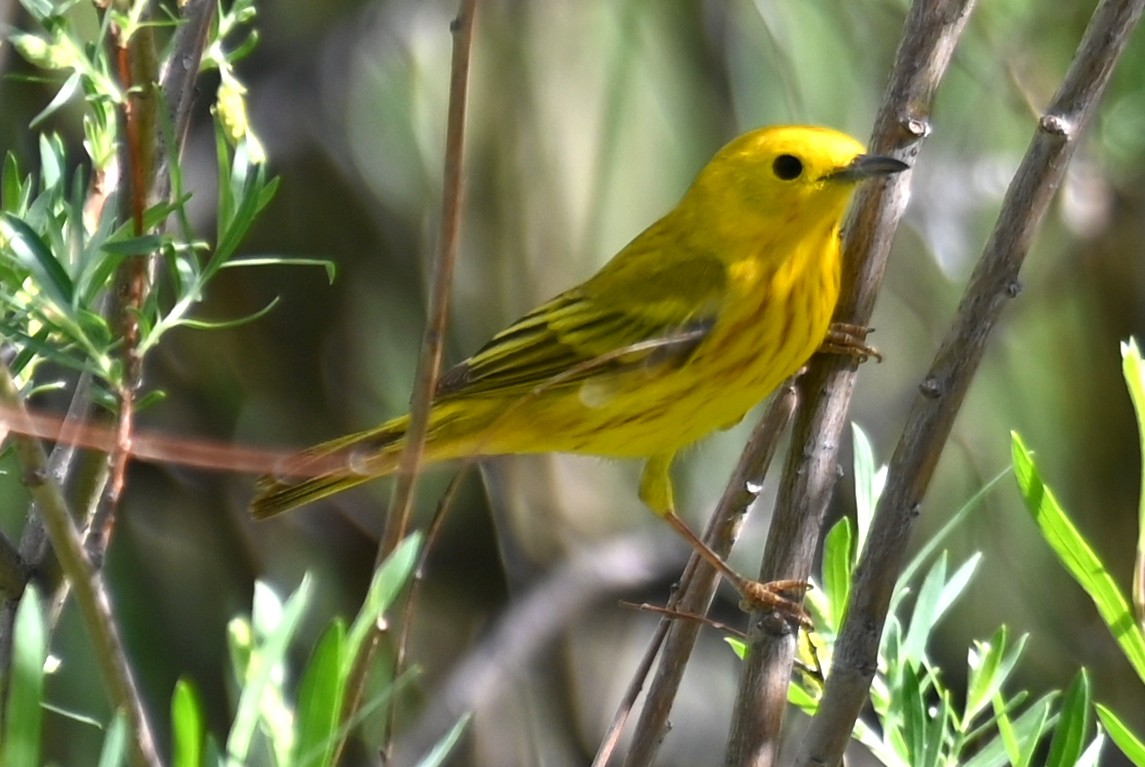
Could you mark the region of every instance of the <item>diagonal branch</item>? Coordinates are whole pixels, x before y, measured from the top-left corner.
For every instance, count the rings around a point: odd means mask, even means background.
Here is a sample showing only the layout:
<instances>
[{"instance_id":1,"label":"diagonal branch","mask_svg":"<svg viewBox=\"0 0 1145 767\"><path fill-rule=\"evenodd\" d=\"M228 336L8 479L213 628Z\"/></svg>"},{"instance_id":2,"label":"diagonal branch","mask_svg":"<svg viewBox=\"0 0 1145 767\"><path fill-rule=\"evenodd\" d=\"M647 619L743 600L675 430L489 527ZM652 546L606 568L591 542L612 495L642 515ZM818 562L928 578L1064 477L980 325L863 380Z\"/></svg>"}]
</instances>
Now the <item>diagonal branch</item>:
<instances>
[{"instance_id":1,"label":"diagonal branch","mask_svg":"<svg viewBox=\"0 0 1145 767\"><path fill-rule=\"evenodd\" d=\"M50 477L47 459L38 441L25 435L13 434L12 439L24 481L33 496L53 548L91 637L95 658L110 694L113 707L124 712L131 734L132 763L139 766L161 764L139 692L134 682L112 614L101 575L88 559L59 485ZM22 408L18 391L6 366L0 366L0 401L12 408Z\"/></svg>"},{"instance_id":2,"label":"diagonal branch","mask_svg":"<svg viewBox=\"0 0 1145 767\"><path fill-rule=\"evenodd\" d=\"M808 729L795 765L837 764L849 737L852 726L867 698L891 594L920 504L958 411L984 353L986 342L1004 306L1020 293L1019 270L1087 123L1091 120L1120 55L1145 6L1145 0L1105 0L1096 9L1072 63L1047 112L1040 119L1033 140L1007 192L995 228L972 275L953 322L916 397L889 467L887 485L879 504L855 577L855 586L819 710Z\"/></svg>"},{"instance_id":3,"label":"diagonal branch","mask_svg":"<svg viewBox=\"0 0 1145 767\"><path fill-rule=\"evenodd\" d=\"M747 512L758 494L751 487L761 485L784 433L797 407L796 388L790 382L782 385L750 437L737 466L706 529L704 539L717 554L726 560L738 536ZM668 718L701 626L700 622L676 620L666 617L661 621L646 653L653 656L663 643L659 662L633 735L633 741L625 763L630 767L652 763L668 726ZM668 605L676 611L706 616L721 578L712 567L693 554L681 579L680 589ZM616 739L627 714L643 684L648 669L642 664L610 729ZM605 764L611 744L607 738L593 764Z\"/></svg>"},{"instance_id":4,"label":"diagonal branch","mask_svg":"<svg viewBox=\"0 0 1145 767\"><path fill-rule=\"evenodd\" d=\"M765 551L760 580L766 582L784 578L803 580L809 578L827 506L837 477L837 447L841 441L855 382L857 363L836 355L821 355L813 359L808 373L796 383L802 392L800 413L793 428L792 442ZM917 156L920 142L928 132L928 118L934 95L967 20L974 0L917 0L909 12L891 76L876 122L870 150L907 159ZM749 649L742 673L725 763L729 765L767 765L775 762L795 647L793 632L785 623L763 615L754 615L749 633ZM885 267L892 237L906 205L909 172L859 188L844 238L844 286L834 320L857 325L868 325Z\"/></svg>"}]
</instances>

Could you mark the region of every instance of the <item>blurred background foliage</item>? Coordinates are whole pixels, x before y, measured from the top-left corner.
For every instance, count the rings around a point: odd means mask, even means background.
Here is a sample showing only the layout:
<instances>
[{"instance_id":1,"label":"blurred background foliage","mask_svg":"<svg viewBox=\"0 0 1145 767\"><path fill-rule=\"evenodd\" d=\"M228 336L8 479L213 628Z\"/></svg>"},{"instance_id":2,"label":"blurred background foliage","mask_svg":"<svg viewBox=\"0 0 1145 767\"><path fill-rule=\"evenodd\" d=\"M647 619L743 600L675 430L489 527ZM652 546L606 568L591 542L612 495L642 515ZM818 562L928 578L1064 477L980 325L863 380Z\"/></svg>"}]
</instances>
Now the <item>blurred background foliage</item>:
<instances>
[{"instance_id":1,"label":"blurred background foliage","mask_svg":"<svg viewBox=\"0 0 1145 767\"><path fill-rule=\"evenodd\" d=\"M698 168L729 138L761 123L821 123L866 137L891 62L907 3L898 0L486 0L479 4L468 120L464 220L446 362L458 361L509 320L587 275L677 200ZM244 247L248 254L328 258L340 273L332 288L320 269L279 267L228 272L202 312L213 318L245 315L281 296L277 310L252 325L220 332L176 331L151 360L146 384L166 390L168 400L140 416L142 425L174 434L289 449L369 426L406 408L423 324L427 271L439 206L453 0L279 0L260 7L261 44L239 69L249 85L251 118L283 183ZM1138 460L1132 411L1120 377L1119 340L1145 336L1145 40L1137 35L1024 269L1022 292L1003 317L924 505L916 539L925 537L1009 461L1009 431L1021 431L1050 483L1126 588L1134 550ZM513 606L572 557L629 543L645 565L575 604L554 599L547 616L556 628L528 657L513 656L488 685L457 764L585 764L592 754L656 618L619 607L616 598L663 603L687 550L636 501L636 466L591 459L545 457L490 461L468 480L433 551L415 615L412 657L424 670L405 716L409 728L458 664ZM853 413L885 460L987 234L1010 176L1081 35L1093 3L1000 0L979 5L942 86L873 324L885 362L863 366ZM368 580L390 486L384 481L264 524L246 518L252 478L136 464L107 566L130 652L153 710L164 711L177 676L189 674L205 696L218 734L229 720L224 634L227 618L249 607L254 577L292 589L310 569L329 617L354 614ZM955 562L981 549L985 562L969 597L947 619L934 655L950 669L963 669L967 644L1003 623L1032 636L1019 681L1035 692L1066 685L1082 663L1093 670L1095 695L1145 733L1145 696L1089 604L1038 538L1012 482L1004 482L953 541ZM739 661L706 631L675 711L660 764L706 764L720 759ZM1 44L0 144L34 166L38 151L28 124L55 92ZM681 512L699 527L718 497L745 437L745 425L699 445L679 466ZM65 661L47 693L57 705L107 721L106 703L88 662L89 646L70 607L61 624L58 653ZM214 83L206 81L188 145L185 174L201 232L213 231L213 139L206 113ZM49 715L49 753L60 764L91 764L100 736L91 725ZM732 561L748 573L756 569L774 492L770 481ZM429 471L419 489L419 520L427 519L452 471ZM26 509L22 488L13 480L4 485L4 529L17 531ZM78 119L65 110L49 123L78 147ZM852 502L846 477L836 493L834 515L847 514ZM735 597L727 591L714 613L735 623ZM26 23L16 3L6 0L0 13L14 27Z\"/></svg>"}]
</instances>

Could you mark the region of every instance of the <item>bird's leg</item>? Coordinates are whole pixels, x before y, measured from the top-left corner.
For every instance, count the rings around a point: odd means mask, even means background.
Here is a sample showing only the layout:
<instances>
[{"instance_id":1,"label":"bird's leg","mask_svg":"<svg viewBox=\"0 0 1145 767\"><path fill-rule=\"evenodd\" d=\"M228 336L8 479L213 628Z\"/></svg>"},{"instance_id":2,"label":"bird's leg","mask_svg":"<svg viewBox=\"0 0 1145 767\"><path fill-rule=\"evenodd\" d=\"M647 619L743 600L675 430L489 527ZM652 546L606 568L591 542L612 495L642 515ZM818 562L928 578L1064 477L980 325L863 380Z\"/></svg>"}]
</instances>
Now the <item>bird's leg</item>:
<instances>
[{"instance_id":1,"label":"bird's leg","mask_svg":"<svg viewBox=\"0 0 1145 767\"><path fill-rule=\"evenodd\" d=\"M865 343L866 336L873 330L868 327L844 323L832 323L819 350L824 353L839 354L856 358L860 363L872 358L878 362L882 362L882 355L874 348Z\"/></svg>"},{"instance_id":2,"label":"bird's leg","mask_svg":"<svg viewBox=\"0 0 1145 767\"><path fill-rule=\"evenodd\" d=\"M799 602L809 585L806 581L786 580L763 583L742 577L717 553L693 532L675 513L672 487L669 472L674 453L652 456L646 464L640 481L640 498L653 512L666 520L689 545L741 594L741 606L745 611L762 610L779 613L799 624L809 628L811 623Z\"/></svg>"}]
</instances>

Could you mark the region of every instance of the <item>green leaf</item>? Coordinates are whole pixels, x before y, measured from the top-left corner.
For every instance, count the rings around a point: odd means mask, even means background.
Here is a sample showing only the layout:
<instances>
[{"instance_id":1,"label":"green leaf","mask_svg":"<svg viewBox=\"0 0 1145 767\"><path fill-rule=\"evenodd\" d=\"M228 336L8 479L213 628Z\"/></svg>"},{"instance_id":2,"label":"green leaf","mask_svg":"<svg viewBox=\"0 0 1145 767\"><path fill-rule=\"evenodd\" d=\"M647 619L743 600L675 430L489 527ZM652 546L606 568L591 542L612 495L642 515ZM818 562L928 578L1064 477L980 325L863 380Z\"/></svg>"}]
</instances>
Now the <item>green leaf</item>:
<instances>
[{"instance_id":1,"label":"green leaf","mask_svg":"<svg viewBox=\"0 0 1145 767\"><path fill-rule=\"evenodd\" d=\"M280 257L262 257L252 257L231 259L219 268L234 268L268 266L314 266L321 267L326 271L328 282L332 285L336 278L336 264L330 260L322 259L298 258L284 256Z\"/></svg>"},{"instance_id":2,"label":"green leaf","mask_svg":"<svg viewBox=\"0 0 1145 767\"><path fill-rule=\"evenodd\" d=\"M205 726L202 706L193 684L185 678L181 678L176 683L172 698L171 710L172 724L172 767L200 767L204 764L203 755L203 746L205 738Z\"/></svg>"},{"instance_id":3,"label":"green leaf","mask_svg":"<svg viewBox=\"0 0 1145 767\"><path fill-rule=\"evenodd\" d=\"M417 763L417 767L437 767L444 763L466 728L472 716L467 713L460 718L451 729L434 747L426 756Z\"/></svg>"},{"instance_id":4,"label":"green leaf","mask_svg":"<svg viewBox=\"0 0 1145 767\"><path fill-rule=\"evenodd\" d=\"M285 661L286 652L310 600L313 591L311 577L306 575L297 590L282 604L270 589L261 582L256 582L252 623L254 638L242 681L242 691L227 742L227 756L241 763L247 762L256 727L264 708L273 703L279 692L274 686L274 678ZM271 741L277 746L287 745L281 733L274 730L271 734Z\"/></svg>"},{"instance_id":5,"label":"green leaf","mask_svg":"<svg viewBox=\"0 0 1145 767\"><path fill-rule=\"evenodd\" d=\"M1096 712L1109 737L1123 754L1137 767L1145 767L1145 742L1130 730L1113 710L1097 702L1095 706Z\"/></svg>"},{"instance_id":6,"label":"green leaf","mask_svg":"<svg viewBox=\"0 0 1145 767\"><path fill-rule=\"evenodd\" d=\"M74 287L70 278L60 263L52 253L49 247L31 227L21 219L5 212L0 218L10 230L8 241L8 248L22 266L30 272L46 295L54 302L60 311L68 311L72 305Z\"/></svg>"},{"instance_id":7,"label":"green leaf","mask_svg":"<svg viewBox=\"0 0 1145 767\"><path fill-rule=\"evenodd\" d=\"M1084 668L1079 671L1065 694L1057 723L1051 743L1049 755L1045 763L1046 767L1075 767L1081 756L1091 724L1091 691L1088 676Z\"/></svg>"},{"instance_id":8,"label":"green leaf","mask_svg":"<svg viewBox=\"0 0 1145 767\"><path fill-rule=\"evenodd\" d=\"M383 614L410 579L417 560L421 537L418 532L405 538L375 572L366 597L349 633L345 663L344 674L349 674L349 666L354 663L363 644L375 623L382 619Z\"/></svg>"},{"instance_id":9,"label":"green leaf","mask_svg":"<svg viewBox=\"0 0 1145 767\"><path fill-rule=\"evenodd\" d=\"M991 702L1005 680L1005 675L1000 672L1007 642L1008 630L1004 624L998 628L990 639L984 642L975 641L968 655L968 668L967 697L962 727L965 732L975 717Z\"/></svg>"},{"instance_id":10,"label":"green leaf","mask_svg":"<svg viewBox=\"0 0 1145 767\"><path fill-rule=\"evenodd\" d=\"M1123 373L1137 419L1140 457L1141 462L1139 480L1141 484L1138 502L1138 535L1133 582L1133 599L1139 625L1145 621L1145 593L1141 593L1145 585L1145 366L1135 339L1122 344Z\"/></svg>"},{"instance_id":11,"label":"green leaf","mask_svg":"<svg viewBox=\"0 0 1145 767\"><path fill-rule=\"evenodd\" d=\"M105 242L101 248L104 253L121 256L140 257L146 257L160 249L164 241L164 237L160 235L144 235L121 240Z\"/></svg>"},{"instance_id":12,"label":"green leaf","mask_svg":"<svg viewBox=\"0 0 1145 767\"><path fill-rule=\"evenodd\" d=\"M746 642L735 637L724 637L724 641L728 644L740 661L744 660L746 656L747 646Z\"/></svg>"},{"instance_id":13,"label":"green leaf","mask_svg":"<svg viewBox=\"0 0 1145 767\"><path fill-rule=\"evenodd\" d=\"M122 711L117 711L106 733L97 767L119 767L126 764L128 744L128 732L126 716Z\"/></svg>"},{"instance_id":14,"label":"green leaf","mask_svg":"<svg viewBox=\"0 0 1145 767\"><path fill-rule=\"evenodd\" d=\"M869 438L859 425L852 422L855 500L857 528L856 558L861 555L878 500L885 485L887 472L886 466L877 467L873 448Z\"/></svg>"},{"instance_id":15,"label":"green leaf","mask_svg":"<svg viewBox=\"0 0 1145 767\"><path fill-rule=\"evenodd\" d=\"M1012 431L1012 447L1014 471L1025 502L1043 536L1065 568L1087 593L1140 679L1145 682L1145 637L1125 597L1102 562L1069 519L1049 488L1043 483L1032 456L1017 433Z\"/></svg>"},{"instance_id":16,"label":"green leaf","mask_svg":"<svg viewBox=\"0 0 1145 767\"><path fill-rule=\"evenodd\" d=\"M29 585L21 598L16 612L5 724L0 751L0 765L40 765L40 753L44 675L44 666L48 652L48 635L44 619L42 600L35 585Z\"/></svg>"},{"instance_id":17,"label":"green leaf","mask_svg":"<svg viewBox=\"0 0 1145 767\"><path fill-rule=\"evenodd\" d=\"M925 659L926 647L937 622L939 604L945 582L948 556L944 550L928 572L920 587L911 617L910 624L902 644L900 659L918 665Z\"/></svg>"},{"instance_id":18,"label":"green leaf","mask_svg":"<svg viewBox=\"0 0 1145 767\"><path fill-rule=\"evenodd\" d=\"M334 620L323 634L305 668L299 687L296 720L296 739L292 764L301 767L318 767L329 764L337 741L343 694L346 678L343 674L346 630L345 623L340 618Z\"/></svg>"},{"instance_id":19,"label":"green leaf","mask_svg":"<svg viewBox=\"0 0 1145 767\"><path fill-rule=\"evenodd\" d=\"M15 214L22 206L22 185L17 158L10 150L5 156L2 175L0 179L0 201L3 211Z\"/></svg>"},{"instance_id":20,"label":"green leaf","mask_svg":"<svg viewBox=\"0 0 1145 767\"><path fill-rule=\"evenodd\" d=\"M823 591L829 606L829 614L825 615L827 622L826 629L832 633L837 633L842 624L851 589L854 550L851 521L844 516L832 526L824 540L822 562Z\"/></svg>"}]
</instances>

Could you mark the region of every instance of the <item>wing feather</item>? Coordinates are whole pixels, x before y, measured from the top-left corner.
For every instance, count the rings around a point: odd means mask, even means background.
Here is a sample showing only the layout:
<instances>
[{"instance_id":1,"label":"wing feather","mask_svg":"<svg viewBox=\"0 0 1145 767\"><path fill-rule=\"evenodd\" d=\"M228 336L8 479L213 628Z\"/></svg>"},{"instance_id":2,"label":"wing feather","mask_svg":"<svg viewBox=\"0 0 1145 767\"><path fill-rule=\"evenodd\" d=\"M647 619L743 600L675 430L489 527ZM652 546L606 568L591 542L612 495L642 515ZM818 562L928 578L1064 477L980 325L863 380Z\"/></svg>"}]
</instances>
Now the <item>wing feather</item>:
<instances>
[{"instance_id":1,"label":"wing feather","mask_svg":"<svg viewBox=\"0 0 1145 767\"><path fill-rule=\"evenodd\" d=\"M672 263L658 247L644 247L639 237L592 279L536 308L501 332L475 354L444 374L438 386L438 397L523 393L542 385L561 387L640 365L683 362L702 341L718 317L727 275L722 262L713 256L699 256ZM654 240L652 229L641 236Z\"/></svg>"}]
</instances>

